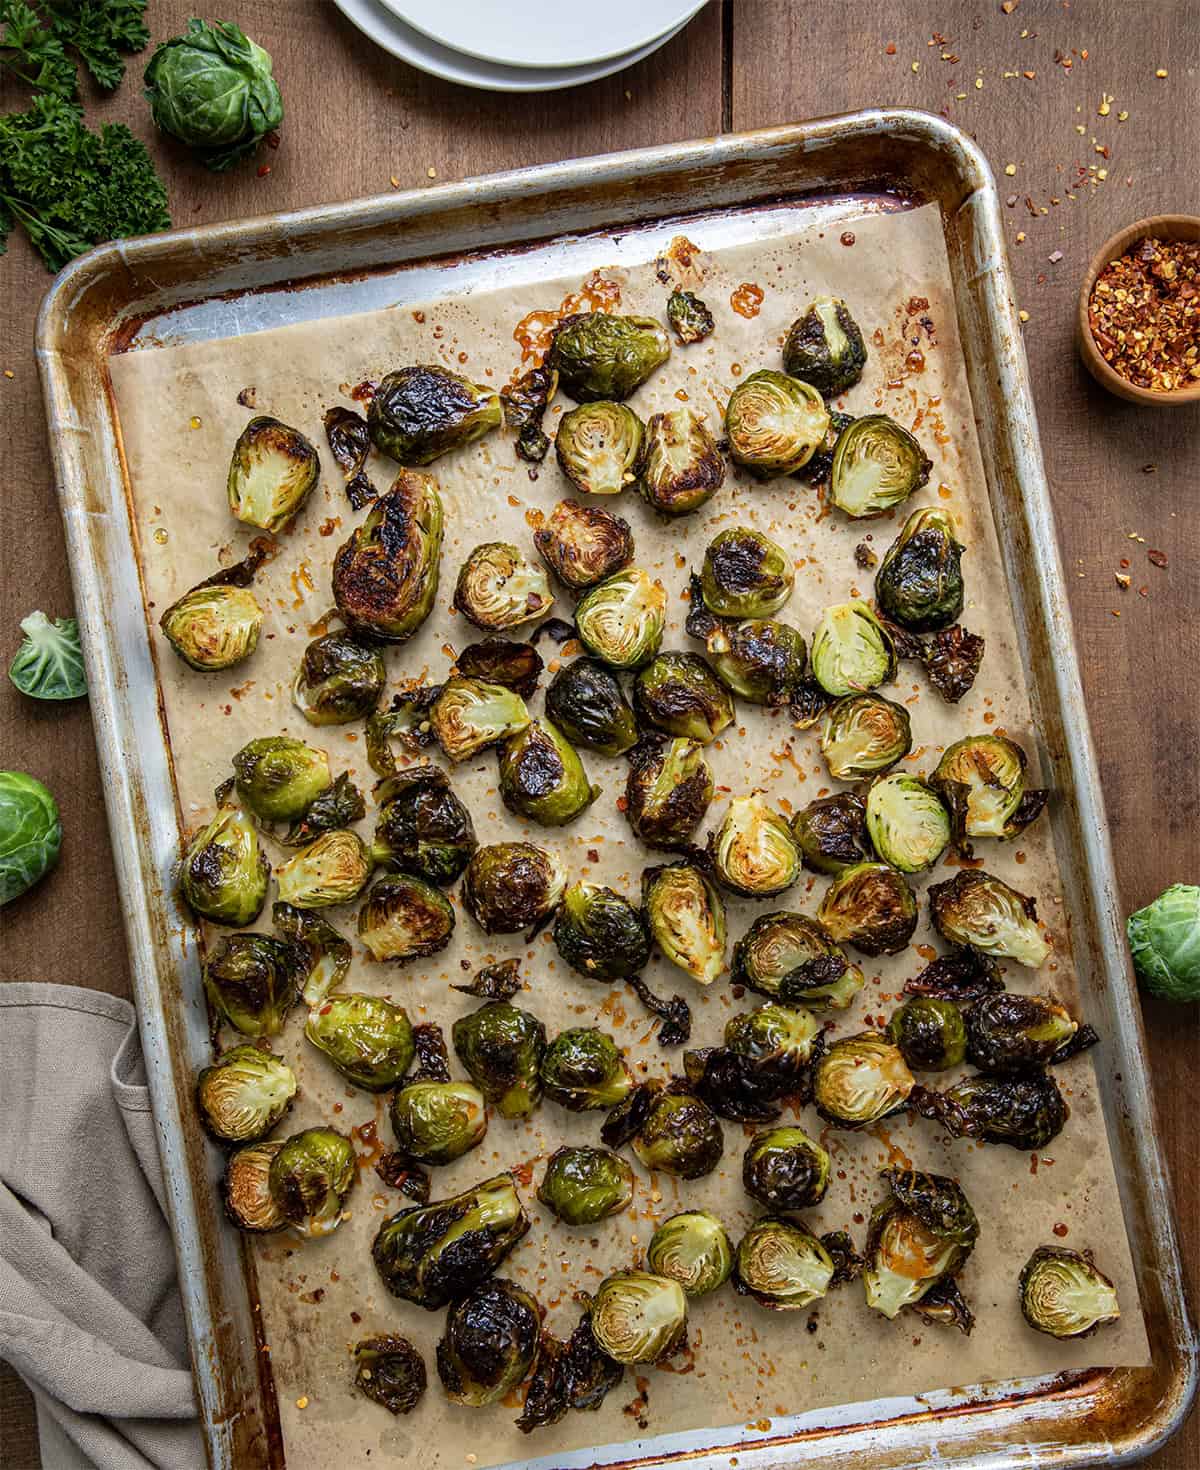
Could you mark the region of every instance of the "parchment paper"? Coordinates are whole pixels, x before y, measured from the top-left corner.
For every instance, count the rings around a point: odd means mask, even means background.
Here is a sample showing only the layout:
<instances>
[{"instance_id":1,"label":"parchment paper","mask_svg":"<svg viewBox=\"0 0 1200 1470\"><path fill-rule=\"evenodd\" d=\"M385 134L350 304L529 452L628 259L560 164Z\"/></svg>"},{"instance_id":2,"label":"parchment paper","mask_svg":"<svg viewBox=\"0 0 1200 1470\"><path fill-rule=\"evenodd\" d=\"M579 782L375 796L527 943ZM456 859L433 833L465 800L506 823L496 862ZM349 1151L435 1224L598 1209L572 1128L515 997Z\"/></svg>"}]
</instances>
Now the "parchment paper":
<instances>
[{"instance_id":1,"label":"parchment paper","mask_svg":"<svg viewBox=\"0 0 1200 1470\"><path fill-rule=\"evenodd\" d=\"M365 1453L417 1457L429 1467L493 1464L722 1424L752 1439L780 1416L822 1406L1093 1365L1145 1365L1149 1355L1092 1067L1103 1048L1060 1069L1072 1116L1046 1157L945 1139L934 1124L894 1119L861 1135L826 1129L809 1109L801 1119L834 1155L835 1181L809 1222L818 1230L849 1226L861 1246L881 1167L900 1162L958 1175L982 1220L982 1235L960 1282L978 1317L970 1339L903 1314L892 1323L865 1307L860 1284L833 1293L810 1312L771 1313L726 1289L693 1305L690 1352L668 1368L630 1373L601 1409L524 1438L513 1426L518 1401L480 1411L450 1406L437 1383L432 1356L443 1316L388 1297L371 1266L368 1247L381 1220L408 1202L378 1184L368 1143L349 1222L323 1244L267 1236L254 1248L290 1466L364 1463ZM356 521L323 440L321 414L354 384L410 362L439 361L500 387L520 360L513 329L530 311L557 309L578 278L527 287L115 357L111 365L133 490L145 583L185 823L205 821L232 754L250 737L284 730L323 746L370 791L360 727L310 728L290 703L290 682L302 650L330 607L331 558ZM881 554L916 503L951 504L966 546L967 626L988 640L977 686L956 708L945 704L910 663L887 693L910 707L916 747L902 768L928 773L945 744L969 731L1004 730L1036 750L958 343L947 260L936 206L855 218L849 246L841 224L697 259L701 292L718 318L714 336L673 356L632 401L643 416L687 400L719 431L722 407L738 376L778 363L785 328L817 291L843 295L872 345L868 371L843 404L854 414L880 407L913 429L935 462L930 484L896 515L859 523L825 510L813 489L789 478L759 485L737 471L699 515L663 525L630 493L611 505L634 524L639 560L671 591L667 648L693 646L682 631L688 570L720 527L751 523L795 555L797 588L782 615L808 635L825 604L872 592L872 573L855 567L854 546L864 539ZM545 1155L562 1142L597 1141L600 1119L545 1104L526 1125L494 1119L482 1146L433 1176L435 1199L516 1167L534 1226L501 1270L533 1290L564 1335L579 1317L571 1293L638 1259L659 1219L688 1206L717 1210L736 1239L757 1212L739 1183L747 1130L725 1122L725 1157L714 1175L688 1184L640 1173L633 1211L582 1231L556 1224L533 1195ZM232 444L251 413L236 396L252 386L256 407L304 430L322 451L323 482L257 583L268 619L255 657L226 676L194 674L173 656L155 626L163 608L204 576L244 554L250 534L228 514L224 484ZM448 985L491 957L522 956L527 988L518 998L554 1032L573 1023L610 1027L640 1073L665 1075L681 1066L627 990L593 985L565 969L549 939L487 938L462 913L452 945L432 960L394 969L369 962L358 945L348 986L400 1000L415 1019L448 1023L475 1005ZM570 489L551 455L535 479L513 455L511 436L501 432L436 462L447 522L438 606L418 636L386 657L395 680L445 676L449 654L474 636L449 606L458 565L477 542L507 538L532 551L532 527ZM510 816L497 796L495 755L486 753L453 773L483 842L524 837L562 851L569 869L637 895L642 866L659 860L633 840L615 804L624 787L624 762L584 754L604 794L571 828L542 831ZM737 722L709 753L719 787L710 826L729 795L758 789L787 814L832 787L813 733L793 731L786 716L741 705ZM1034 1246L1058 1242L1095 1251L1120 1291L1121 1322L1080 1343L1060 1343L1029 1330L1018 1312L1016 1274ZM1014 843L980 842L987 868L1037 897L1055 949L1040 975L1008 965L1009 986L1078 999L1049 829L1043 820ZM431 1387L415 1414L397 1421L353 1392L348 1351L358 1337L388 1329L412 1336L429 1362ZM349 1088L303 1039L300 1007L278 1043L301 1077L302 1096L287 1129L323 1120L345 1129L376 1120L382 1146L391 1146L383 1101ZM887 961L862 960L868 985L850 1013L831 1013L837 1035L888 1016L903 982L934 956L925 905L910 951ZM686 991L694 1009L693 1045L717 1043L727 1018L757 998L734 999L726 977L703 992L657 955L646 974L660 992ZM666 291L647 264L603 273L620 288L619 309L662 316ZM807 876L778 905L814 913L826 880ZM749 320L730 307L743 282L762 289L761 310ZM762 908L729 903L730 945ZM327 911L352 938L354 910ZM942 867L916 880L918 891L948 875ZM371 464L381 489L394 467Z\"/></svg>"}]
</instances>

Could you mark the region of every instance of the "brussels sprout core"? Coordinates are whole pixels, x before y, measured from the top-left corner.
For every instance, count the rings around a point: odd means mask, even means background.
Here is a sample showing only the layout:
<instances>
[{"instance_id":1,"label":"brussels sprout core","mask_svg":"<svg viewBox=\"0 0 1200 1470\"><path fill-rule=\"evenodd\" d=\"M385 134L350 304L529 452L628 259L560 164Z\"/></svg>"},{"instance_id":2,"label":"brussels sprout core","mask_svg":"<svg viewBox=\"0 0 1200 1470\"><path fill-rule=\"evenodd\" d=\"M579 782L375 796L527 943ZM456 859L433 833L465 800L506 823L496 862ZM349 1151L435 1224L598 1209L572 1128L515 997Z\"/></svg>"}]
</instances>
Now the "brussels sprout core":
<instances>
[{"instance_id":1,"label":"brussels sprout core","mask_svg":"<svg viewBox=\"0 0 1200 1470\"><path fill-rule=\"evenodd\" d=\"M260 1139L276 1125L289 1109L297 1091L296 1075L283 1059L264 1049L251 1045L239 1045L224 1053L217 1062L201 1071L197 1083L197 1102L205 1126L219 1140L229 1143L248 1143Z\"/></svg>"},{"instance_id":2,"label":"brussels sprout core","mask_svg":"<svg viewBox=\"0 0 1200 1470\"><path fill-rule=\"evenodd\" d=\"M710 985L723 970L726 940L725 906L718 889L705 873L694 864L680 863L646 870L642 880L643 914L652 934L662 953L701 985Z\"/></svg>"},{"instance_id":3,"label":"brussels sprout core","mask_svg":"<svg viewBox=\"0 0 1200 1470\"><path fill-rule=\"evenodd\" d=\"M949 943L971 948L998 958L1009 958L1036 970L1048 957L1050 948L1036 921L1035 902L981 869L963 869L951 880L929 888L930 908L935 928Z\"/></svg>"},{"instance_id":4,"label":"brussels sprout core","mask_svg":"<svg viewBox=\"0 0 1200 1470\"><path fill-rule=\"evenodd\" d=\"M372 399L367 415L371 438L376 448L405 466L425 466L448 451L471 444L501 424L502 412L499 394L439 365L425 365L402 368L383 377Z\"/></svg>"},{"instance_id":5,"label":"brussels sprout core","mask_svg":"<svg viewBox=\"0 0 1200 1470\"><path fill-rule=\"evenodd\" d=\"M453 1305L447 1315L445 1335L437 1347L437 1369L448 1398L455 1403L470 1406L483 1406L497 1401L516 1388L532 1370L538 1355L542 1315L533 1296L509 1280L490 1280L477 1287L469 1296Z\"/></svg>"},{"instance_id":6,"label":"brussels sprout core","mask_svg":"<svg viewBox=\"0 0 1200 1470\"><path fill-rule=\"evenodd\" d=\"M452 605L478 627L487 631L502 631L541 617L550 609L554 600L545 571L531 562L512 543L492 542L476 547L462 564Z\"/></svg>"},{"instance_id":7,"label":"brussels sprout core","mask_svg":"<svg viewBox=\"0 0 1200 1470\"><path fill-rule=\"evenodd\" d=\"M551 1154L537 1196L564 1224L576 1226L592 1224L627 1209L633 1198L634 1175L631 1166L617 1154L607 1149L584 1146L580 1147L561 1147Z\"/></svg>"},{"instance_id":8,"label":"brussels sprout core","mask_svg":"<svg viewBox=\"0 0 1200 1470\"><path fill-rule=\"evenodd\" d=\"M732 892L744 897L763 898L782 892L798 880L801 866L799 850L784 819L755 797L740 797L731 799L722 823L710 837L709 852L720 882Z\"/></svg>"},{"instance_id":9,"label":"brussels sprout core","mask_svg":"<svg viewBox=\"0 0 1200 1470\"><path fill-rule=\"evenodd\" d=\"M365 518L339 550L334 561L332 584L337 609L351 630L380 640L400 643L411 637L427 618L436 598L443 531L443 508L434 476L420 471L403 470L387 493L379 497Z\"/></svg>"},{"instance_id":10,"label":"brussels sprout core","mask_svg":"<svg viewBox=\"0 0 1200 1470\"><path fill-rule=\"evenodd\" d=\"M733 1268L733 1247L725 1228L717 1217L706 1211L693 1211L672 1215L656 1229L647 1250L647 1263L654 1274L678 1282L687 1297L696 1298L717 1290L729 1277Z\"/></svg>"},{"instance_id":11,"label":"brussels sprout core","mask_svg":"<svg viewBox=\"0 0 1200 1470\"><path fill-rule=\"evenodd\" d=\"M867 828L876 851L883 860L905 873L915 873L933 866L949 844L951 835L949 814L931 787L917 777L893 773L874 782L867 793L866 812Z\"/></svg>"},{"instance_id":12,"label":"brussels sprout core","mask_svg":"<svg viewBox=\"0 0 1200 1470\"><path fill-rule=\"evenodd\" d=\"M1100 1326L1116 1321L1121 1315L1113 1282L1099 1270L1087 1255L1061 1248L1038 1247L1020 1273L1019 1286L1022 1312L1029 1325L1038 1331L1061 1339L1085 1337Z\"/></svg>"},{"instance_id":13,"label":"brussels sprout core","mask_svg":"<svg viewBox=\"0 0 1200 1470\"><path fill-rule=\"evenodd\" d=\"M282 530L299 510L319 478L319 461L316 449L304 435L271 417L259 416L251 419L240 435L234 448L228 476L228 497L230 509L238 520L275 534Z\"/></svg>"},{"instance_id":14,"label":"brussels sprout core","mask_svg":"<svg viewBox=\"0 0 1200 1470\"><path fill-rule=\"evenodd\" d=\"M640 1271L629 1271L610 1276L602 1282L592 1303L591 1324L596 1341L603 1352L618 1362L626 1364L653 1363L665 1357L680 1344L686 1331L687 1317L686 1295L678 1281Z\"/></svg>"},{"instance_id":15,"label":"brussels sprout core","mask_svg":"<svg viewBox=\"0 0 1200 1470\"><path fill-rule=\"evenodd\" d=\"M195 914L214 923L237 927L248 925L257 918L265 902L271 867L260 845L254 824L247 814L232 806L221 806L213 819L190 843L183 857L180 875L180 893Z\"/></svg>"},{"instance_id":16,"label":"brussels sprout core","mask_svg":"<svg viewBox=\"0 0 1200 1470\"><path fill-rule=\"evenodd\" d=\"M615 495L636 482L643 455L645 427L636 413L624 404L610 401L599 401L584 404L563 414L555 439L556 454L560 468L577 490L594 495Z\"/></svg>"},{"instance_id":17,"label":"brussels sprout core","mask_svg":"<svg viewBox=\"0 0 1200 1470\"><path fill-rule=\"evenodd\" d=\"M768 1216L756 1221L738 1244L735 1258L734 1283L739 1292L750 1295L763 1306L775 1310L799 1310L826 1294L834 1279L834 1262L822 1242L800 1223L777 1217Z\"/></svg>"},{"instance_id":18,"label":"brussels sprout core","mask_svg":"<svg viewBox=\"0 0 1200 1470\"><path fill-rule=\"evenodd\" d=\"M624 400L670 357L669 334L654 318L593 312L565 319L556 332L546 362L558 372L562 389L580 404L601 400Z\"/></svg>"},{"instance_id":19,"label":"brussels sprout core","mask_svg":"<svg viewBox=\"0 0 1200 1470\"><path fill-rule=\"evenodd\" d=\"M861 332L842 299L822 296L815 299L790 328L784 345L783 358L786 372L792 377L810 384L826 397L837 396L859 381L867 358L867 353Z\"/></svg>"},{"instance_id":20,"label":"brussels sprout core","mask_svg":"<svg viewBox=\"0 0 1200 1470\"><path fill-rule=\"evenodd\" d=\"M590 654L614 668L636 669L654 657L661 645L665 625L666 591L641 568L629 567L608 578L586 593L576 608L576 626L580 640Z\"/></svg>"},{"instance_id":21,"label":"brussels sprout core","mask_svg":"<svg viewBox=\"0 0 1200 1470\"><path fill-rule=\"evenodd\" d=\"M641 495L652 508L667 516L679 516L692 513L708 502L725 481L725 463L715 441L699 415L688 407L652 415L647 426L644 457L640 478Z\"/></svg>"},{"instance_id":22,"label":"brussels sprout core","mask_svg":"<svg viewBox=\"0 0 1200 1470\"><path fill-rule=\"evenodd\" d=\"M559 581L572 592L585 591L619 571L631 562L634 554L634 538L626 521L597 506L562 500L557 504L544 525L535 531L533 539L538 552Z\"/></svg>"},{"instance_id":23,"label":"brussels sprout core","mask_svg":"<svg viewBox=\"0 0 1200 1470\"><path fill-rule=\"evenodd\" d=\"M866 1127L902 1107L916 1083L899 1048L874 1031L836 1040L818 1059L813 1070L813 1097L820 1114L836 1126L852 1129Z\"/></svg>"},{"instance_id":24,"label":"brussels sprout core","mask_svg":"<svg viewBox=\"0 0 1200 1470\"><path fill-rule=\"evenodd\" d=\"M885 414L872 414L854 420L839 437L834 454L830 483L830 497L840 510L855 518L874 516L901 502L927 482L932 465L917 441L906 429Z\"/></svg>"},{"instance_id":25,"label":"brussels sprout core","mask_svg":"<svg viewBox=\"0 0 1200 1470\"><path fill-rule=\"evenodd\" d=\"M758 370L739 382L728 400L724 425L733 459L761 477L791 474L807 463L823 442L830 418L818 389L787 375L770 370Z\"/></svg>"},{"instance_id":26,"label":"brussels sprout core","mask_svg":"<svg viewBox=\"0 0 1200 1470\"><path fill-rule=\"evenodd\" d=\"M786 552L762 533L746 528L735 528L720 532L706 548L699 587L705 607L717 616L733 618L765 618L779 609L790 597L794 583L794 566Z\"/></svg>"},{"instance_id":27,"label":"brussels sprout core","mask_svg":"<svg viewBox=\"0 0 1200 1470\"><path fill-rule=\"evenodd\" d=\"M862 693L839 699L828 708L823 722L820 743L831 774L838 780L852 781L884 772L911 751L911 724L908 712L903 706L872 693Z\"/></svg>"},{"instance_id":28,"label":"brussels sprout core","mask_svg":"<svg viewBox=\"0 0 1200 1470\"><path fill-rule=\"evenodd\" d=\"M897 666L897 656L893 641L868 606L859 600L828 607L814 632L811 645L811 668L813 676L826 692L838 698L870 690L894 677Z\"/></svg>"}]
</instances>

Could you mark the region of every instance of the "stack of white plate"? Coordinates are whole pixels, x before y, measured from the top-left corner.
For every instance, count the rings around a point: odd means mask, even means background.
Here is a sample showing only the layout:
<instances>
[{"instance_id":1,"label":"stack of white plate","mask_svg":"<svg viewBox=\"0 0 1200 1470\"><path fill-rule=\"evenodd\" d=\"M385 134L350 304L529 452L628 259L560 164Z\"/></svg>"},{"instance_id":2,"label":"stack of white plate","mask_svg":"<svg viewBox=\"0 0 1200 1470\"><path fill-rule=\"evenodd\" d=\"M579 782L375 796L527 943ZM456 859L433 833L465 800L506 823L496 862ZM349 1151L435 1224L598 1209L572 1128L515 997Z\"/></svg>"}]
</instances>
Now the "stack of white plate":
<instances>
[{"instance_id":1,"label":"stack of white plate","mask_svg":"<svg viewBox=\"0 0 1200 1470\"><path fill-rule=\"evenodd\" d=\"M430 74L461 84L496 91L533 92L560 89L608 76L645 58L673 37L703 6L707 0L335 0L341 12L367 36L391 54Z\"/></svg>"}]
</instances>

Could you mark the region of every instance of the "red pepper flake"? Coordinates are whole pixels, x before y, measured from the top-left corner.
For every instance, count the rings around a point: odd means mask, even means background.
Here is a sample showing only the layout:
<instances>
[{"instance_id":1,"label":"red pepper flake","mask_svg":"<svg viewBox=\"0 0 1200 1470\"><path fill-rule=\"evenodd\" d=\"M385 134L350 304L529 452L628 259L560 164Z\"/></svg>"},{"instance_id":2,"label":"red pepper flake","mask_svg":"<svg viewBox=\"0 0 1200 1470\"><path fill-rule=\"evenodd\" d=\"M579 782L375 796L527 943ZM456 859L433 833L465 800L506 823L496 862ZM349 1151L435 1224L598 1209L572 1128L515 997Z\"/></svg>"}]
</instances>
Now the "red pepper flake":
<instances>
[{"instance_id":1,"label":"red pepper flake","mask_svg":"<svg viewBox=\"0 0 1200 1470\"><path fill-rule=\"evenodd\" d=\"M262 179L271 173L271 166L267 164L261 164L257 170L257 176Z\"/></svg>"},{"instance_id":2,"label":"red pepper flake","mask_svg":"<svg viewBox=\"0 0 1200 1470\"><path fill-rule=\"evenodd\" d=\"M1127 570L1131 564L1129 558L1120 558L1119 565L1122 570Z\"/></svg>"},{"instance_id":3,"label":"red pepper flake","mask_svg":"<svg viewBox=\"0 0 1200 1470\"><path fill-rule=\"evenodd\" d=\"M1068 1227L1065 1223L1060 1222L1053 1225L1053 1232L1057 1237L1062 1238L1066 1237L1069 1232Z\"/></svg>"},{"instance_id":4,"label":"red pepper flake","mask_svg":"<svg viewBox=\"0 0 1200 1470\"><path fill-rule=\"evenodd\" d=\"M885 55L893 56L897 53L897 48L894 42L889 42L885 48Z\"/></svg>"},{"instance_id":5,"label":"red pepper flake","mask_svg":"<svg viewBox=\"0 0 1200 1470\"><path fill-rule=\"evenodd\" d=\"M1019 0L1003 0L1000 7L1003 14L1008 15L1012 14L1019 4Z\"/></svg>"},{"instance_id":6,"label":"red pepper flake","mask_svg":"<svg viewBox=\"0 0 1200 1470\"><path fill-rule=\"evenodd\" d=\"M1168 559L1167 554L1159 550L1152 549L1147 552L1148 560L1156 567L1165 569L1168 565Z\"/></svg>"},{"instance_id":7,"label":"red pepper flake","mask_svg":"<svg viewBox=\"0 0 1200 1470\"><path fill-rule=\"evenodd\" d=\"M853 231L844 231L840 237L840 242L844 247L849 247L855 244L856 237Z\"/></svg>"}]
</instances>

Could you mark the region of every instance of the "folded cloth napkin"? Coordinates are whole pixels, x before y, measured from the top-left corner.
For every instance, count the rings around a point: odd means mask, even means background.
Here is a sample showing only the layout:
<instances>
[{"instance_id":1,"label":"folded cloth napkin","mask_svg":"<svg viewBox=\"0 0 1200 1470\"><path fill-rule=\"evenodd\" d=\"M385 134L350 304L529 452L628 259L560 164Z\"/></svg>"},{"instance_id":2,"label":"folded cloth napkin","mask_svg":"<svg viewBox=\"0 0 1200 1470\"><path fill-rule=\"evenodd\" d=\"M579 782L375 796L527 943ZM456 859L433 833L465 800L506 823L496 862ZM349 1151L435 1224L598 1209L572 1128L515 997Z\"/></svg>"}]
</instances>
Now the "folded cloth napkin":
<instances>
[{"instance_id":1,"label":"folded cloth napkin","mask_svg":"<svg viewBox=\"0 0 1200 1470\"><path fill-rule=\"evenodd\" d=\"M133 1008L124 1000L81 988L36 984L0 984L0 1356L14 1366L35 1395L43 1470L199 1470L204 1464L171 1238L164 1213L162 1175Z\"/></svg>"}]
</instances>

